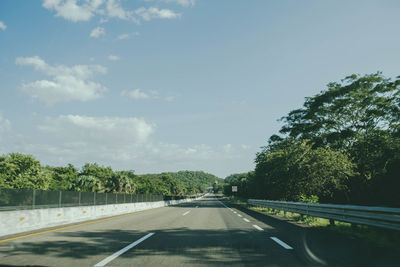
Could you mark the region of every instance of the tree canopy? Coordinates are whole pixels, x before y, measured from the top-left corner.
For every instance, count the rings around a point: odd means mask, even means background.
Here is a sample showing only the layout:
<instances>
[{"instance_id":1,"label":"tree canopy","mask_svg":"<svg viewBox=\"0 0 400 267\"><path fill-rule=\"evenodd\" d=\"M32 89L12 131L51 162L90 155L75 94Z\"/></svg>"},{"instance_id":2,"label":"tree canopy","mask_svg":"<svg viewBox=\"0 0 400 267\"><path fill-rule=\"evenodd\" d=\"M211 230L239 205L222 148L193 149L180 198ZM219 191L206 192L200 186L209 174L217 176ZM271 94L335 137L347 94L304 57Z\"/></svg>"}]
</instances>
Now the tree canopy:
<instances>
[{"instance_id":1,"label":"tree canopy","mask_svg":"<svg viewBox=\"0 0 400 267\"><path fill-rule=\"evenodd\" d=\"M81 191L84 192L107 192L120 193L143 194L154 194L174 196L181 195L190 195L203 192L216 181L222 182L223 180L211 174L200 171L184 171L155 174L150 174L138 175L131 171L115 171L110 167L101 166L95 163L87 163L79 170L70 164L65 167L61 167L41 166L40 162L31 155L26 155L18 153L11 153L0 157L0 187L7 188L26 188L48 190Z\"/></svg>"},{"instance_id":2,"label":"tree canopy","mask_svg":"<svg viewBox=\"0 0 400 267\"><path fill-rule=\"evenodd\" d=\"M246 179L241 178L240 191L241 196L269 199L297 201L305 197L316 196L323 202L335 202L374 205L400 206L400 195L396 189L400 187L400 76L394 80L384 77L381 72L362 76L354 74L344 78L341 82L328 83L327 88L314 96L306 98L303 107L292 111L281 119L284 124L279 133L271 136L267 144L257 154L255 161L256 165L254 173L248 173ZM224 180L231 185L238 184L238 179L229 176Z\"/></svg>"}]
</instances>

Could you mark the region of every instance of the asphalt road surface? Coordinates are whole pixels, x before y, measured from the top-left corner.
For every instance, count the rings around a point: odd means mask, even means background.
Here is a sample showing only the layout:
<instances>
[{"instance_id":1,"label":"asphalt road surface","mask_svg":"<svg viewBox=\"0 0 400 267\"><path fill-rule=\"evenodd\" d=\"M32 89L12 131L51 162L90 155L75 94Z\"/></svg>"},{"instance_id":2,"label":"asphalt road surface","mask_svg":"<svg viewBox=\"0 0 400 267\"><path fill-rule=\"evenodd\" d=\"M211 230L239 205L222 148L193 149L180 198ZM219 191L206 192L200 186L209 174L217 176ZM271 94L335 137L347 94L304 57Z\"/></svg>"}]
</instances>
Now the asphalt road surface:
<instances>
[{"instance_id":1,"label":"asphalt road surface","mask_svg":"<svg viewBox=\"0 0 400 267\"><path fill-rule=\"evenodd\" d=\"M13 240L0 241L0 266L171 266L186 266L190 265L201 266L324 266L400 266L400 257L393 251L377 247L357 239L324 231L311 229L290 223L282 219L278 219L253 211L223 203L211 195L200 200L184 204L139 212L90 222L60 229L52 229L46 232L38 231L29 236L24 235L12 236Z\"/></svg>"}]
</instances>

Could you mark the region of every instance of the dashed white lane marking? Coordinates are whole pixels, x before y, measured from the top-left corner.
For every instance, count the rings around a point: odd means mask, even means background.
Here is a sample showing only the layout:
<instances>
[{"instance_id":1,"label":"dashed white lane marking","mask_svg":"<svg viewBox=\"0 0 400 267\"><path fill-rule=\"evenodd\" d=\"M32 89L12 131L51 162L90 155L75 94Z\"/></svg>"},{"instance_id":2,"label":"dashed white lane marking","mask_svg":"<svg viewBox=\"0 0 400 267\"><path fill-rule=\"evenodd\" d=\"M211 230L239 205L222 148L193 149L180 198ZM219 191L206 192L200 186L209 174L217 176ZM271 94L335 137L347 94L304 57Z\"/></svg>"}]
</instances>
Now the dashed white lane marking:
<instances>
[{"instance_id":1,"label":"dashed white lane marking","mask_svg":"<svg viewBox=\"0 0 400 267\"><path fill-rule=\"evenodd\" d=\"M276 237L270 237L270 238L280 245L286 249L293 249L291 246L287 245L287 244Z\"/></svg>"},{"instance_id":2,"label":"dashed white lane marking","mask_svg":"<svg viewBox=\"0 0 400 267\"><path fill-rule=\"evenodd\" d=\"M187 211L186 212L181 215L184 216L191 212L191 210Z\"/></svg>"},{"instance_id":3,"label":"dashed white lane marking","mask_svg":"<svg viewBox=\"0 0 400 267\"><path fill-rule=\"evenodd\" d=\"M196 206L197 209L199 206Z\"/></svg>"},{"instance_id":4,"label":"dashed white lane marking","mask_svg":"<svg viewBox=\"0 0 400 267\"><path fill-rule=\"evenodd\" d=\"M257 225L253 225L253 227L260 231L264 231L262 228Z\"/></svg>"},{"instance_id":5,"label":"dashed white lane marking","mask_svg":"<svg viewBox=\"0 0 400 267\"><path fill-rule=\"evenodd\" d=\"M249 222L250 222L247 218L243 218L244 221Z\"/></svg>"},{"instance_id":6,"label":"dashed white lane marking","mask_svg":"<svg viewBox=\"0 0 400 267\"><path fill-rule=\"evenodd\" d=\"M238 213L236 211L232 211L236 214Z\"/></svg>"},{"instance_id":7,"label":"dashed white lane marking","mask_svg":"<svg viewBox=\"0 0 400 267\"><path fill-rule=\"evenodd\" d=\"M240 217L242 217L242 215L238 214L236 214Z\"/></svg>"},{"instance_id":8,"label":"dashed white lane marking","mask_svg":"<svg viewBox=\"0 0 400 267\"><path fill-rule=\"evenodd\" d=\"M153 235L154 235L154 233L150 233L145 236L127 246L101 261L95 265L93 266L98 267L105 266L105 265L113 260L124 253L137 245Z\"/></svg>"}]
</instances>

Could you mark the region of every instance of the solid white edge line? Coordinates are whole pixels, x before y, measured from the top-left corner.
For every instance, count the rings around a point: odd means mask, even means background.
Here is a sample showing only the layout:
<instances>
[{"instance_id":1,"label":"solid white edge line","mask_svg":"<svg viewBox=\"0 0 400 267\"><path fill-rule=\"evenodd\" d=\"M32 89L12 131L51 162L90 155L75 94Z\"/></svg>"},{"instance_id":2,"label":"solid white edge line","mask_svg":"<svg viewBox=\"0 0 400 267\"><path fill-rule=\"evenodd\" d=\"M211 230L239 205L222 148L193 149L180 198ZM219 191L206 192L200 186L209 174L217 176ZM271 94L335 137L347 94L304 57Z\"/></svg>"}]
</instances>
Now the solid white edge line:
<instances>
[{"instance_id":1,"label":"solid white edge line","mask_svg":"<svg viewBox=\"0 0 400 267\"><path fill-rule=\"evenodd\" d=\"M243 218L244 221L249 222L250 222L247 218Z\"/></svg>"},{"instance_id":2,"label":"solid white edge line","mask_svg":"<svg viewBox=\"0 0 400 267\"><path fill-rule=\"evenodd\" d=\"M134 242L120 250L108 257L96 264L95 267L100 267L104 266L119 256L137 245L153 235L154 235L154 233L150 233Z\"/></svg>"},{"instance_id":3,"label":"solid white edge line","mask_svg":"<svg viewBox=\"0 0 400 267\"><path fill-rule=\"evenodd\" d=\"M187 211L186 212L181 215L184 216L191 212L191 210Z\"/></svg>"},{"instance_id":4,"label":"solid white edge line","mask_svg":"<svg viewBox=\"0 0 400 267\"><path fill-rule=\"evenodd\" d=\"M262 228L257 225L253 225L253 227L260 231L264 231Z\"/></svg>"},{"instance_id":5,"label":"solid white edge line","mask_svg":"<svg viewBox=\"0 0 400 267\"><path fill-rule=\"evenodd\" d=\"M280 245L286 249L293 249L291 246L287 245L287 244L276 237L270 237L270 238Z\"/></svg>"}]
</instances>

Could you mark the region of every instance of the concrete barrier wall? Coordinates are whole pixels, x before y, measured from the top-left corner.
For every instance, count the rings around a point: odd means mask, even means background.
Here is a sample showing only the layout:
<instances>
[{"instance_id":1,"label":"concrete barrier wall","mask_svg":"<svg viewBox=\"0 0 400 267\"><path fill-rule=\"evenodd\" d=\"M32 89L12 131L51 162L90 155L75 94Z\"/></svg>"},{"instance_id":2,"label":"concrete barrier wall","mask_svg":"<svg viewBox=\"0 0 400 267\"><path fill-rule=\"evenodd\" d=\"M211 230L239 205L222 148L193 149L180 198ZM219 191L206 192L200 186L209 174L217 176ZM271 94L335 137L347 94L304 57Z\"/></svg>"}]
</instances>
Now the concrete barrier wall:
<instances>
[{"instance_id":1,"label":"concrete barrier wall","mask_svg":"<svg viewBox=\"0 0 400 267\"><path fill-rule=\"evenodd\" d=\"M130 203L92 206L68 207L59 208L39 209L27 210L5 211L0 212L0 236L8 235L30 231L45 228L80 222L101 218L130 213L138 211L145 210L188 202L192 201L194 199L184 199L182 200L176 200L152 202Z\"/></svg>"}]
</instances>

